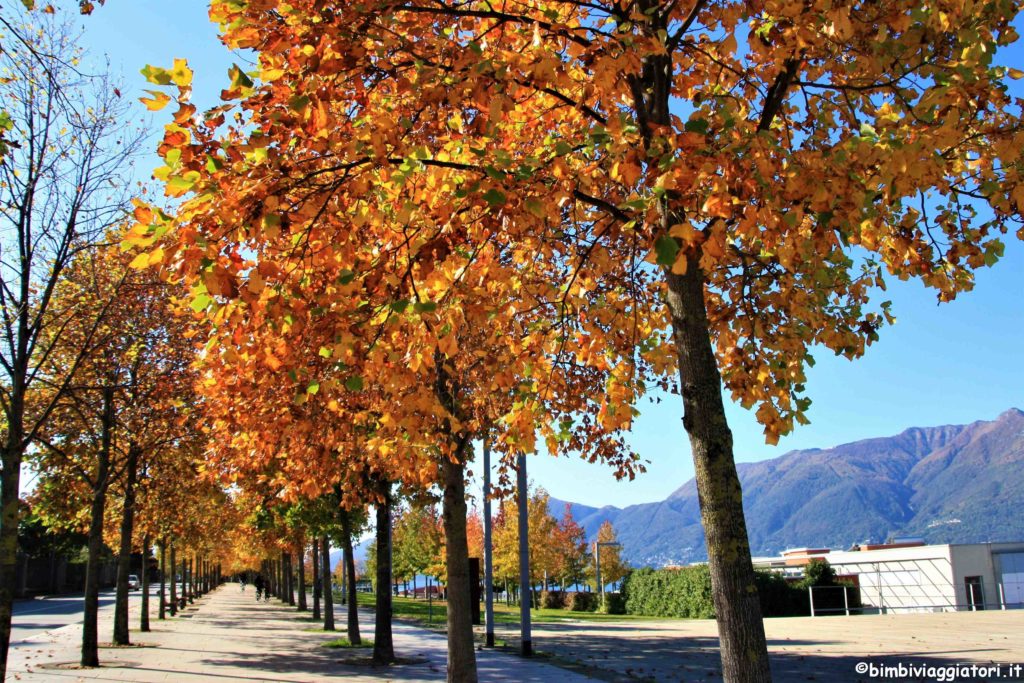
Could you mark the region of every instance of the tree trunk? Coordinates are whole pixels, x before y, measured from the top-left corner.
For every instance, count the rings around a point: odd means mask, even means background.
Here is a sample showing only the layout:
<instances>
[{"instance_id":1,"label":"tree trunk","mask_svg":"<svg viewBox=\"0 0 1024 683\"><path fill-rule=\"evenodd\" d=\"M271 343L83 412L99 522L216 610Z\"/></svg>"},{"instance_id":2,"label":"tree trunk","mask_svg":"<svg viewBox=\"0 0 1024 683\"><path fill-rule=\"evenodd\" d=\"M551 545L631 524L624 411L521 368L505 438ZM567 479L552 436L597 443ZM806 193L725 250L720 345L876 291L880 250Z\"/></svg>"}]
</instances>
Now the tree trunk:
<instances>
[{"instance_id":1,"label":"tree trunk","mask_svg":"<svg viewBox=\"0 0 1024 683\"><path fill-rule=\"evenodd\" d=\"M284 577L284 599L289 605L294 606L295 602L291 557L290 553L286 552L282 552L281 557L282 570Z\"/></svg>"},{"instance_id":2,"label":"tree trunk","mask_svg":"<svg viewBox=\"0 0 1024 683\"><path fill-rule=\"evenodd\" d=\"M347 595L347 634L349 642L354 645L361 644L357 606L357 599L354 579L354 557L352 541L352 526L348 511L343 511L341 518L343 533L343 560L346 573L346 580L344 588Z\"/></svg>"},{"instance_id":3,"label":"tree trunk","mask_svg":"<svg viewBox=\"0 0 1024 683\"><path fill-rule=\"evenodd\" d=\"M102 439L98 457L96 478L92 493L91 517L88 538L88 554L86 573L83 616L83 634L80 665L87 667L98 667L98 626L99 558L103 543L103 521L107 490L109 485L111 441L114 424L114 393L112 388L103 388Z\"/></svg>"},{"instance_id":4,"label":"tree trunk","mask_svg":"<svg viewBox=\"0 0 1024 683\"><path fill-rule=\"evenodd\" d=\"M764 628L754 576L742 502L742 492L735 465L731 432L728 426L722 399L721 379L712 345L704 298L704 279L696 253L688 258L687 271L683 276L666 271L667 301L672 320L684 406L684 425L690 437L703 525L705 530L714 604L718 622L723 679L728 682L758 683L771 681Z\"/></svg>"},{"instance_id":5,"label":"tree trunk","mask_svg":"<svg viewBox=\"0 0 1024 683\"><path fill-rule=\"evenodd\" d=\"M299 548L297 569L298 581L298 604L297 606L298 610L303 612L308 611L307 602L305 574L305 542L304 538L300 538L300 543L296 546Z\"/></svg>"},{"instance_id":6,"label":"tree trunk","mask_svg":"<svg viewBox=\"0 0 1024 683\"><path fill-rule=\"evenodd\" d=\"M176 560L176 551L174 545L171 543L170 550L170 615L175 616L178 609L178 601L176 579L176 573L177 569Z\"/></svg>"},{"instance_id":7,"label":"tree trunk","mask_svg":"<svg viewBox=\"0 0 1024 683\"><path fill-rule=\"evenodd\" d=\"M321 617L320 608L320 573L319 550L319 542L315 535L312 544L312 551L313 599L313 619L319 621Z\"/></svg>"},{"instance_id":8,"label":"tree trunk","mask_svg":"<svg viewBox=\"0 0 1024 683\"><path fill-rule=\"evenodd\" d=\"M147 533L143 538L142 561L142 565L140 577L142 594L141 599L140 626L140 631L145 632L150 632L149 605L149 589L150 587L148 569L148 555L150 544L150 538Z\"/></svg>"},{"instance_id":9,"label":"tree trunk","mask_svg":"<svg viewBox=\"0 0 1024 683\"><path fill-rule=\"evenodd\" d=\"M373 655L373 661L378 664L389 664L395 662L392 628L392 560L391 537L391 482L383 482L380 489L381 498L376 507L376 576L378 588L375 598L376 610Z\"/></svg>"},{"instance_id":10,"label":"tree trunk","mask_svg":"<svg viewBox=\"0 0 1024 683\"><path fill-rule=\"evenodd\" d=\"M320 541L321 547L321 583L323 596L324 618L324 631L335 631L333 601L333 597L331 587L329 554L329 540L326 534L323 534Z\"/></svg>"},{"instance_id":11,"label":"tree trunk","mask_svg":"<svg viewBox=\"0 0 1024 683\"><path fill-rule=\"evenodd\" d=\"M465 491L463 446L457 454L457 463L442 457L441 476L443 487L443 523L445 536L446 566L448 575L447 588L448 663L447 678L448 683L476 683L477 675L473 635L467 533L467 509ZM468 444L468 438L463 443Z\"/></svg>"},{"instance_id":12,"label":"tree trunk","mask_svg":"<svg viewBox=\"0 0 1024 683\"><path fill-rule=\"evenodd\" d=\"M11 426L2 456L2 472L0 472L0 680L4 680L11 632L12 607L15 593L18 526L19 522L19 504L20 470L23 453L21 430Z\"/></svg>"},{"instance_id":13,"label":"tree trunk","mask_svg":"<svg viewBox=\"0 0 1024 683\"><path fill-rule=\"evenodd\" d=\"M158 617L161 621L166 619L166 595L165 591L166 587L167 557L166 539L160 545L161 552L160 563L160 585L159 608L159 615Z\"/></svg>"},{"instance_id":14,"label":"tree trunk","mask_svg":"<svg viewBox=\"0 0 1024 683\"><path fill-rule=\"evenodd\" d=\"M125 481L123 511L120 535L120 545L117 568L113 640L116 645L130 645L129 626L129 592L128 579L130 568L134 520L135 490L139 451L133 443L128 450L125 473Z\"/></svg>"},{"instance_id":15,"label":"tree trunk","mask_svg":"<svg viewBox=\"0 0 1024 683\"><path fill-rule=\"evenodd\" d=\"M517 500L519 547L519 558L520 622L521 636L520 647L522 656L527 657L532 656L532 633L530 609L531 605L532 589L530 585L529 519L529 503L526 456L521 454L517 458Z\"/></svg>"},{"instance_id":16,"label":"tree trunk","mask_svg":"<svg viewBox=\"0 0 1024 683\"><path fill-rule=\"evenodd\" d=\"M103 545L102 536L106 491L102 488L93 491L90 526L88 533L88 551L85 576L84 611L83 618L83 636L80 665L87 667L98 667L98 604L100 557Z\"/></svg>"},{"instance_id":17,"label":"tree trunk","mask_svg":"<svg viewBox=\"0 0 1024 683\"><path fill-rule=\"evenodd\" d=\"M483 502L484 585L485 613L485 647L494 647L493 577L492 525L490 496L491 492L490 477L490 444L489 439L485 437L483 444L483 467L484 471Z\"/></svg>"}]
</instances>

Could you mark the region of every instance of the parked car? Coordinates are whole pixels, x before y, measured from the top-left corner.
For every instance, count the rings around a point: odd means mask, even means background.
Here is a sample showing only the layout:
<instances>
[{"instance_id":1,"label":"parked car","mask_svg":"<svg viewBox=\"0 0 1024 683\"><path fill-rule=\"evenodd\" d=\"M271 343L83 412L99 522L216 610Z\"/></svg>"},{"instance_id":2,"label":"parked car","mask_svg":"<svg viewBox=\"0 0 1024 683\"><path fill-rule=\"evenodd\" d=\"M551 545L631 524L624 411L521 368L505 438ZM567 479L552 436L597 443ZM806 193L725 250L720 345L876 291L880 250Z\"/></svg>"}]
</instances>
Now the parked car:
<instances>
[{"instance_id":1,"label":"parked car","mask_svg":"<svg viewBox=\"0 0 1024 683\"><path fill-rule=\"evenodd\" d=\"M128 586L129 590L136 590L140 588L140 581L138 576L134 575L129 575L128 580Z\"/></svg>"}]
</instances>

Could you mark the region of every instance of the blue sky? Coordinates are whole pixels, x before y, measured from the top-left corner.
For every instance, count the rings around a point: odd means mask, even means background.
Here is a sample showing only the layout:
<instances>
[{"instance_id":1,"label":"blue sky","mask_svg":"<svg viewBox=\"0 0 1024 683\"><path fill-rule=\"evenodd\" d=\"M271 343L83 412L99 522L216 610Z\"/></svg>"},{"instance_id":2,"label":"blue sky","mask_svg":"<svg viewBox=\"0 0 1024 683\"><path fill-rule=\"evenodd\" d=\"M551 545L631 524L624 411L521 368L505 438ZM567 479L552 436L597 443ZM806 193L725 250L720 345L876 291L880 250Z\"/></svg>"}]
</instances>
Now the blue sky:
<instances>
[{"instance_id":1,"label":"blue sky","mask_svg":"<svg viewBox=\"0 0 1024 683\"><path fill-rule=\"evenodd\" d=\"M1024 366L1021 349L1024 338L1024 244L1009 237L1004 259L993 268L978 272L976 289L950 304L937 305L935 296L918 283L901 283L890 277L888 297L899 322L882 332L881 341L870 348L865 358L851 363L822 350L816 353L817 365L809 370L808 392L814 402L808 416L813 421L773 447L766 446L753 414L730 404L727 410L734 434L738 461L754 461L777 456L796 448L826 447L864 438L894 434L910 426L930 426L992 419L1010 407L1024 408ZM94 56L109 55L113 72L123 74L126 96L136 98L147 85L137 71L146 64L169 66L175 57L186 57L195 71L194 102L201 108L217 104L231 62L246 66L245 57L228 53L216 40L216 28L207 20L204 0L111 0L83 22L86 45ZM681 400L674 396L665 396L659 405L643 405L631 438L632 446L649 462L648 472L633 482L616 482L606 468L567 458L532 457L529 462L530 477L556 497L590 505L625 505L662 499L693 476L689 447L681 422ZM1002 64L1024 64L1024 49L1018 47L998 59ZM138 116L148 121L141 104Z\"/></svg>"}]
</instances>

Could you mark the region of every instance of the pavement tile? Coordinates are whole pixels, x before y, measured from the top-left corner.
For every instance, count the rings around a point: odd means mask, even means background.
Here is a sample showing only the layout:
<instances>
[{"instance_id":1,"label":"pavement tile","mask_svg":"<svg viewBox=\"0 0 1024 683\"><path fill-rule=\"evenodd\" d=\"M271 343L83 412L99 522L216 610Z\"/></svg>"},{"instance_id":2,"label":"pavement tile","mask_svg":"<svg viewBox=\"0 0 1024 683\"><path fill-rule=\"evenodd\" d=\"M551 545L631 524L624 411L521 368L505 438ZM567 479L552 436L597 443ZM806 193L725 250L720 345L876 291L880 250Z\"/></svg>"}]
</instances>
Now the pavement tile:
<instances>
[{"instance_id":1,"label":"pavement tile","mask_svg":"<svg viewBox=\"0 0 1024 683\"><path fill-rule=\"evenodd\" d=\"M8 663L9 681L129 681L143 683L163 681L273 682L343 680L355 683L374 681L422 682L446 680L446 641L444 635L398 622L393 627L396 654L408 663L378 668L369 664L370 649L330 649L321 644L345 633L315 632L317 624L277 600L257 603L251 590L243 593L230 583L201 598L178 617L162 621L153 618L151 633L131 632L132 641L144 647L102 648L100 669L53 668L56 663L72 663L78 660L81 625L66 626L32 638L11 650ZM477 651L479 678L483 682L550 683L582 683L593 679L537 661L495 651ZM361 630L364 638L373 636L372 614L361 614ZM112 632L112 615L100 614L101 640ZM337 610L339 624L343 624L343 611Z\"/></svg>"}]
</instances>

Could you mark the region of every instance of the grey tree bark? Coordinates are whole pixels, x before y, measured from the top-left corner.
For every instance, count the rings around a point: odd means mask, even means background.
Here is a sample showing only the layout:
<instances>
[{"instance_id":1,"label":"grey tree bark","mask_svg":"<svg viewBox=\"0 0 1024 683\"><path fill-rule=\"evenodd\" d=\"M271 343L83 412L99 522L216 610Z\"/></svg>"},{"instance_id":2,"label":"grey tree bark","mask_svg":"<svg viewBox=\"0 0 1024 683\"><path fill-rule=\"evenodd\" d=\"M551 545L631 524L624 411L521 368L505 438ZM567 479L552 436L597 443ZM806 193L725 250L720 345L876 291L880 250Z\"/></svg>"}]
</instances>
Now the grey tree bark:
<instances>
[{"instance_id":1,"label":"grey tree bark","mask_svg":"<svg viewBox=\"0 0 1024 683\"><path fill-rule=\"evenodd\" d=\"M335 627L333 603L333 597L331 583L329 552L329 541L328 537L325 533L320 539L321 549L321 583L323 596L324 626L324 631L334 631Z\"/></svg>"},{"instance_id":2,"label":"grey tree bark","mask_svg":"<svg viewBox=\"0 0 1024 683\"><path fill-rule=\"evenodd\" d=\"M354 560L352 524L348 511L343 511L341 517L343 532L343 561L346 568L347 578L344 589L347 594L347 636L350 643L354 645L362 644L359 626L357 596L355 582L352 577L354 577Z\"/></svg>"},{"instance_id":3,"label":"grey tree bark","mask_svg":"<svg viewBox=\"0 0 1024 683\"><path fill-rule=\"evenodd\" d=\"M131 570L130 565L132 550L132 537L134 529L134 513L136 493L137 470L140 453L135 444L129 446L125 467L125 477L122 519L120 533L120 545L117 568L113 642L120 645L130 645L129 624L129 594L128 577Z\"/></svg>"},{"instance_id":4,"label":"grey tree bark","mask_svg":"<svg viewBox=\"0 0 1024 683\"><path fill-rule=\"evenodd\" d=\"M388 664L395 661L392 630L392 562L391 539L391 482L382 482L379 491L380 499L376 507L376 570L375 621L373 661L378 664Z\"/></svg>"},{"instance_id":5,"label":"grey tree bark","mask_svg":"<svg viewBox=\"0 0 1024 683\"><path fill-rule=\"evenodd\" d=\"M115 422L114 389L106 386L103 390L102 438L98 457L97 470L92 492L91 515L88 537L88 556L86 569L81 657L80 664L86 667L98 667L98 624L99 560L103 544L102 535L106 496L110 481L111 447Z\"/></svg>"}]
</instances>

